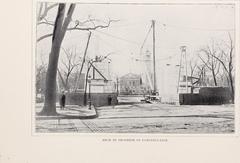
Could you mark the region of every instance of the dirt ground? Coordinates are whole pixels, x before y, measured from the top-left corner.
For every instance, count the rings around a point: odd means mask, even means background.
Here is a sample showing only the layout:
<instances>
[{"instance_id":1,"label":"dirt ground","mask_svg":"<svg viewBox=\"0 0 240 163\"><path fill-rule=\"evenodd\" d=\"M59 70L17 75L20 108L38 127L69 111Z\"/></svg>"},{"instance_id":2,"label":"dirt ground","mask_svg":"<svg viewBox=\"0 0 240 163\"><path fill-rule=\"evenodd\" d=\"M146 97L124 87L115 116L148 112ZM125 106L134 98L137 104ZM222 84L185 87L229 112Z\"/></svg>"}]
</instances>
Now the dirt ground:
<instances>
[{"instance_id":1,"label":"dirt ground","mask_svg":"<svg viewBox=\"0 0 240 163\"><path fill-rule=\"evenodd\" d=\"M90 133L94 132L99 133L159 133L190 134L188 133L201 134L234 133L234 105L196 105L182 106L163 104L144 104L121 105L102 107L97 108L98 114L98 118L81 120L82 119L63 119L59 121L55 119L49 120L36 120L36 132L47 133L77 132L82 133Z\"/></svg>"}]
</instances>

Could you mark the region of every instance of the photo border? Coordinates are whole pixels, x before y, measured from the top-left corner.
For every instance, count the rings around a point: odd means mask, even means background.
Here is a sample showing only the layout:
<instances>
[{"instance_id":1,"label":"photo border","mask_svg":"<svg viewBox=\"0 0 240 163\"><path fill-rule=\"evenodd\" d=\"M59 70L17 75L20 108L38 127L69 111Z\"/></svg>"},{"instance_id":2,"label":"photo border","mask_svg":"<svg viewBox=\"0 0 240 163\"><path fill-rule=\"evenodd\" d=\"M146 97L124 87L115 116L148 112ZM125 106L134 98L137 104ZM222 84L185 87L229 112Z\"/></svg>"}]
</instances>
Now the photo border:
<instances>
[{"instance_id":1,"label":"photo border","mask_svg":"<svg viewBox=\"0 0 240 163\"><path fill-rule=\"evenodd\" d=\"M239 11L239 1L231 1L233 0L225 1L216 0L210 1L202 1L198 0L192 1L193 0L184 1L178 2L180 1L172 1L168 0L160 2L154 1L156 2L126 2L128 1L117 2L95 1L89 0L89 2L83 1L68 1L64 0L58 1L49 1L33 0L32 3L32 60L31 58L32 64L32 74L31 91L32 89L31 96L32 105L31 112L32 115L31 120L31 136L76 136L85 137L106 138L108 137L113 138L120 138L124 137L124 138L128 137L133 138L154 138L187 137L239 137L239 112L237 108L239 108L240 104L239 100L236 100L240 97L239 90L239 84L240 86L239 78L240 68L239 63L240 59L238 54L239 54ZM235 36L234 35L235 43L235 57L236 57L235 61L236 65L235 70L235 93L234 116L234 133L223 133L216 134L212 133L204 134L194 134L196 133L191 134L159 133L79 133L75 132L63 133L40 133L35 131L35 125L36 127L35 118L35 75L36 54L37 56L36 47L36 34L37 30L36 23L36 18L37 12L36 8L38 2L58 2L75 3L85 5L217 5L215 4L222 5L235 5L235 32L234 30Z\"/></svg>"}]
</instances>

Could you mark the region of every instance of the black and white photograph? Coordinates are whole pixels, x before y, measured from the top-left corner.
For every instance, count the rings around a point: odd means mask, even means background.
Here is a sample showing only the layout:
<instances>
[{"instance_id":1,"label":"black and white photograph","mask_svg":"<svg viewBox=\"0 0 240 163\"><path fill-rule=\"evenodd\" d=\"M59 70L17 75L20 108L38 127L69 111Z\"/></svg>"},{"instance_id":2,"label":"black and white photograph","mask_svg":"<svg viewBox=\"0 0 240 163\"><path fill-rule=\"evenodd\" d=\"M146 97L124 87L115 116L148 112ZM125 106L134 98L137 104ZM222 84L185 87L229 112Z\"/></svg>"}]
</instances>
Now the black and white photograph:
<instances>
[{"instance_id":1,"label":"black and white photograph","mask_svg":"<svg viewBox=\"0 0 240 163\"><path fill-rule=\"evenodd\" d=\"M33 68L33 122L34 133L85 133L170 134L236 134L235 114L236 44L236 7L234 3L87 3L79 2L71 3L39 1L33 4L35 9L35 14L33 23L35 36L33 40Z\"/></svg>"}]
</instances>

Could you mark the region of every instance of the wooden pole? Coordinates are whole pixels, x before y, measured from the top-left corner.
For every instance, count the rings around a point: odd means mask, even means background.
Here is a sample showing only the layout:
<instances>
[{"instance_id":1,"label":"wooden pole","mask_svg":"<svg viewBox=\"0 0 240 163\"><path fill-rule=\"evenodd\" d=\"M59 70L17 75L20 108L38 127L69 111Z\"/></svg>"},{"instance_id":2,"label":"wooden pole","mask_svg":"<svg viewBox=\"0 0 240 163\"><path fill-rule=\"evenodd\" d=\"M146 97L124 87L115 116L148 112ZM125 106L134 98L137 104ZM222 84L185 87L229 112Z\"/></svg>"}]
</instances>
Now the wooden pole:
<instances>
[{"instance_id":1,"label":"wooden pole","mask_svg":"<svg viewBox=\"0 0 240 163\"><path fill-rule=\"evenodd\" d=\"M179 68L178 81L177 93L179 93L180 81L181 70L182 64L182 56L183 54L181 50L180 64Z\"/></svg>"},{"instance_id":2,"label":"wooden pole","mask_svg":"<svg viewBox=\"0 0 240 163\"><path fill-rule=\"evenodd\" d=\"M186 93L188 93L188 79L187 66L187 61L186 52L186 48L184 52L185 58L185 70L186 76L185 74L186 78Z\"/></svg>"},{"instance_id":3,"label":"wooden pole","mask_svg":"<svg viewBox=\"0 0 240 163\"><path fill-rule=\"evenodd\" d=\"M77 90L79 85L78 84L78 83L80 79L80 77L82 73L83 68L86 58L86 56L89 44L91 36L92 33L90 32L88 36L87 44L85 48L83 59L81 66L80 71L78 75L77 80L75 86L75 92Z\"/></svg>"},{"instance_id":4,"label":"wooden pole","mask_svg":"<svg viewBox=\"0 0 240 163\"><path fill-rule=\"evenodd\" d=\"M155 94L157 89L156 80L156 68L155 63L156 65L155 60L155 20L152 20L153 34L153 80L154 90L153 90Z\"/></svg>"}]
</instances>

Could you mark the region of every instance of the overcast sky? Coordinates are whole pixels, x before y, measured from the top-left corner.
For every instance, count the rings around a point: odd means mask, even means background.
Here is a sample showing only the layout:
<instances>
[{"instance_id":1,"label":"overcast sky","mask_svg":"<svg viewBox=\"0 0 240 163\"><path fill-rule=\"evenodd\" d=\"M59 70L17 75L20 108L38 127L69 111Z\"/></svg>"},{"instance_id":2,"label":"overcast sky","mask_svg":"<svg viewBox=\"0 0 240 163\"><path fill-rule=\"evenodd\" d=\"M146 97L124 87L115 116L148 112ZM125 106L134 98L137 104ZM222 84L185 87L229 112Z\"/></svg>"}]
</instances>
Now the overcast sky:
<instances>
[{"instance_id":1,"label":"overcast sky","mask_svg":"<svg viewBox=\"0 0 240 163\"><path fill-rule=\"evenodd\" d=\"M73 20L78 20L82 21L86 20L90 14L91 18L100 19L106 21L109 19L120 20L110 25L110 27L106 29L100 29L93 33L90 43L88 56L93 57L97 54L102 55L106 55L111 52L116 52L108 57L112 59L112 69L115 74L120 76L129 72L139 73L142 71L141 66L141 62L134 60L139 57L140 49L149 29L151 25L151 20L156 20L156 59L157 69L164 67L167 63L175 65L179 62L180 51L179 47L183 45L187 46L187 53L190 57L196 55L197 50L208 43L212 39L226 39L229 31L233 36L234 28L234 6L228 5L143 5L128 5L100 4L96 5L90 4L77 4L73 16ZM76 48L79 55L82 55L86 44L88 32L84 31L70 31L72 32L67 32L62 45L65 48ZM52 40L48 38L37 43L37 62L39 62L40 55L47 62ZM53 32L51 26L42 25L37 28L37 37ZM152 51L152 31L151 31L142 52L147 50ZM51 21L55 20L57 9L56 8L50 12L47 19ZM60 57L63 57L62 51Z\"/></svg>"}]
</instances>

